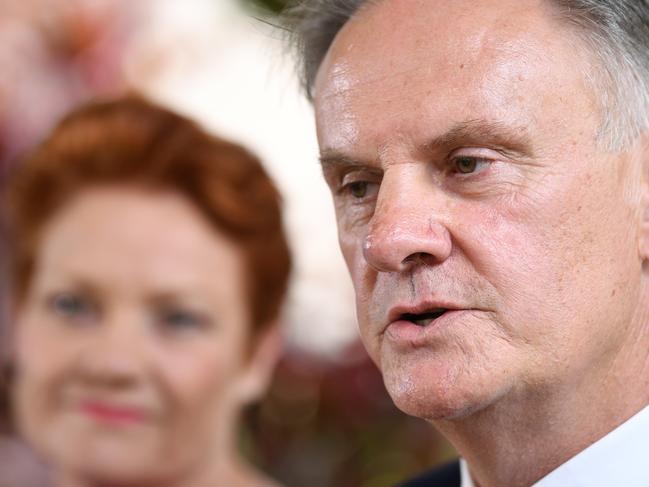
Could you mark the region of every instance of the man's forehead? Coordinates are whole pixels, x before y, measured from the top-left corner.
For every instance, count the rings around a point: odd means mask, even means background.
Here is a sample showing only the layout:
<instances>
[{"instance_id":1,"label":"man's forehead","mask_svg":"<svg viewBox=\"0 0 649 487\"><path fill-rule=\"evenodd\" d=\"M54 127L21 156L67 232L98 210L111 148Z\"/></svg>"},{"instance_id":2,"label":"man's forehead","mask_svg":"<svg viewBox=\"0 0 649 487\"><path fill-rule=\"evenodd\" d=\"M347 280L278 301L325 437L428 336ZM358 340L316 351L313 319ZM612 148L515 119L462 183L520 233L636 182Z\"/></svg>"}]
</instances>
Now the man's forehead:
<instances>
[{"instance_id":1,"label":"man's forehead","mask_svg":"<svg viewBox=\"0 0 649 487\"><path fill-rule=\"evenodd\" d=\"M360 138L375 148L388 138L406 134L417 144L424 143L425 139L442 135L458 123L476 119L509 123L513 127L533 124L539 113L546 112L546 121L560 125L565 106L554 104L555 114L548 107L548 102L557 97L572 98L573 108L589 112L597 104L583 75L588 59L574 48L573 36L567 34L542 1L486 0L482 2L459 0L439 0L433 10L430 3L413 0L384 0L368 7L346 25L335 41L323 64L316 80L315 101L320 142L324 151L354 145ZM372 124L362 118L372 117Z\"/></svg>"},{"instance_id":2,"label":"man's forehead","mask_svg":"<svg viewBox=\"0 0 649 487\"><path fill-rule=\"evenodd\" d=\"M503 59L509 59L547 42L549 36L557 36L560 31L547 3L539 0L487 0L479 2L472 0L441 0L434 2L434 9L429 0L383 0L379 2L368 2L339 32L322 64L316 83L316 90L324 72L335 82L330 84L338 93L354 88L357 83L375 83L379 85L395 79L395 74L406 74L422 70L439 70L450 65L463 65L468 68L474 67L487 56L500 52ZM423 59L429 60L428 64L420 64Z\"/></svg>"}]
</instances>

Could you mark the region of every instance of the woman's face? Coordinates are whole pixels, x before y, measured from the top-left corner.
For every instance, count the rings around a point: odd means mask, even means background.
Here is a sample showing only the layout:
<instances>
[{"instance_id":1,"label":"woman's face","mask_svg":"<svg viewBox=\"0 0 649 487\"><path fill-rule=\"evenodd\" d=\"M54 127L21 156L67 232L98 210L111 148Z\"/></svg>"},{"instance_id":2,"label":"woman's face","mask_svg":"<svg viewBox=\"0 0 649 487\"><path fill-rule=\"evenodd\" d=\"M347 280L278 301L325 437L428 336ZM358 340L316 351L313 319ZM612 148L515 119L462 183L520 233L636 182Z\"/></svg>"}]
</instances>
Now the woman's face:
<instances>
[{"instance_id":1,"label":"woman's face","mask_svg":"<svg viewBox=\"0 0 649 487\"><path fill-rule=\"evenodd\" d=\"M131 479L140 478L142 482L180 474L214 461L231 431L234 415L259 380L260 368L247 347L250 337L242 258L235 246L209 224L195 207L180 194L114 187L98 187L84 191L58 212L44 230L30 291L19 309L16 329L17 347L16 409L20 428L30 442L60 471L89 478Z\"/></svg>"}]
</instances>

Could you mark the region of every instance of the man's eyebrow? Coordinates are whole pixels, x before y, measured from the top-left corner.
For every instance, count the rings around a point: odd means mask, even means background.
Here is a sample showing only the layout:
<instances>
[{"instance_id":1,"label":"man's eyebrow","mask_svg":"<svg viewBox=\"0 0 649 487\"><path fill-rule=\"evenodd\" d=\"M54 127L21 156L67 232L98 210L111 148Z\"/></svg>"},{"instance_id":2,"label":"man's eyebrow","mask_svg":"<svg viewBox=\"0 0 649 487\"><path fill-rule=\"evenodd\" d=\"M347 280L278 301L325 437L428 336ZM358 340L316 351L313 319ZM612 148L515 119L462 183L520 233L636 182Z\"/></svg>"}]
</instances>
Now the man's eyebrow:
<instances>
[{"instance_id":1,"label":"man's eyebrow","mask_svg":"<svg viewBox=\"0 0 649 487\"><path fill-rule=\"evenodd\" d=\"M422 152L434 152L441 149L448 150L469 144L475 144L479 146L490 146L495 149L520 155L532 156L532 146L529 136L525 127L512 126L501 122L478 119L473 119L458 123L442 135L435 137L421 147Z\"/></svg>"},{"instance_id":2,"label":"man's eyebrow","mask_svg":"<svg viewBox=\"0 0 649 487\"><path fill-rule=\"evenodd\" d=\"M419 151L426 154L442 150L447 151L460 146L466 146L472 144L479 146L487 146L506 153L527 156L532 156L532 145L526 128L513 126L501 122L478 119L473 119L458 123L441 135L435 137L420 147ZM334 149L324 149L318 157L323 170L330 170L337 167L373 167L372 162L356 159Z\"/></svg>"},{"instance_id":3,"label":"man's eyebrow","mask_svg":"<svg viewBox=\"0 0 649 487\"><path fill-rule=\"evenodd\" d=\"M319 156L319 161L324 171L325 168L358 166L366 167L370 165L368 162L352 158L342 153L335 150L330 150L324 149Z\"/></svg>"}]
</instances>

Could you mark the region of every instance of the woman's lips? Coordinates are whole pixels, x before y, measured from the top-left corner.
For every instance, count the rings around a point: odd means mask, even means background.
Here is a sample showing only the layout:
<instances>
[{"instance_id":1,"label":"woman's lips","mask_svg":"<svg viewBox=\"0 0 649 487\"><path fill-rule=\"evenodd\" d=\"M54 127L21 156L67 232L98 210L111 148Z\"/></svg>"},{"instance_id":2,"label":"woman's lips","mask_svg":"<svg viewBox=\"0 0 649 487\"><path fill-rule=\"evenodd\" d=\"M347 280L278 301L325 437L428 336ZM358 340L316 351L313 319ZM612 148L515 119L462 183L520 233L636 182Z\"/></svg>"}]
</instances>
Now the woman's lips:
<instances>
[{"instance_id":1,"label":"woman's lips","mask_svg":"<svg viewBox=\"0 0 649 487\"><path fill-rule=\"evenodd\" d=\"M142 408L110 405L106 403L95 401L85 401L80 404L80 408L83 413L100 422L114 424L127 424L143 422L146 418L145 412Z\"/></svg>"}]
</instances>

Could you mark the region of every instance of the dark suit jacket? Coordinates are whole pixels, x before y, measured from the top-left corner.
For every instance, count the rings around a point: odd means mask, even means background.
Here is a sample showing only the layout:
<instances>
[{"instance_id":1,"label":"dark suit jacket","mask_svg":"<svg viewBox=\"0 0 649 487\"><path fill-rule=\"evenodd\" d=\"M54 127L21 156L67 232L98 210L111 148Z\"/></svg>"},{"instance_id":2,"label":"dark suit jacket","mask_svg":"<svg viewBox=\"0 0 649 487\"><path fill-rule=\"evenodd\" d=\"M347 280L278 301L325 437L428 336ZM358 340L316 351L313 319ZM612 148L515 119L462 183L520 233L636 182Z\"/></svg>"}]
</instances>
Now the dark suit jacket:
<instances>
[{"instance_id":1,"label":"dark suit jacket","mask_svg":"<svg viewBox=\"0 0 649 487\"><path fill-rule=\"evenodd\" d=\"M461 479L459 461L454 461L450 463L424 473L397 486L398 487L460 487Z\"/></svg>"}]
</instances>

